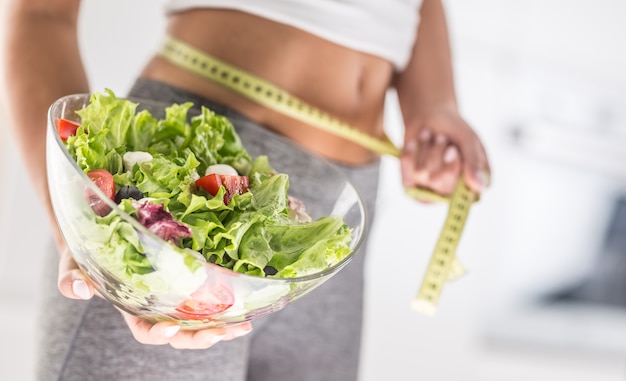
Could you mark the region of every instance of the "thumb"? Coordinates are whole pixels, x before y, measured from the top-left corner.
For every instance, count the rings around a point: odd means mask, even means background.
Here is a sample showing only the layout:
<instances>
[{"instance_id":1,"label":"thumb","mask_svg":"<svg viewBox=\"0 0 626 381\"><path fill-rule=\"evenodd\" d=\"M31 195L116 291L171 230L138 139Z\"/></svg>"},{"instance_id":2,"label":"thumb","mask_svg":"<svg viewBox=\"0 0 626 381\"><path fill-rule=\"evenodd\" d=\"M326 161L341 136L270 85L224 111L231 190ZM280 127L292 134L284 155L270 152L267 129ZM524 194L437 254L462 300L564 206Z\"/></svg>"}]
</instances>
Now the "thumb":
<instances>
[{"instance_id":1,"label":"thumb","mask_svg":"<svg viewBox=\"0 0 626 381\"><path fill-rule=\"evenodd\" d=\"M61 252L58 273L58 287L61 294L70 299L82 299L86 300L92 298L95 292L93 288L86 279L78 267L67 248L64 248Z\"/></svg>"}]
</instances>

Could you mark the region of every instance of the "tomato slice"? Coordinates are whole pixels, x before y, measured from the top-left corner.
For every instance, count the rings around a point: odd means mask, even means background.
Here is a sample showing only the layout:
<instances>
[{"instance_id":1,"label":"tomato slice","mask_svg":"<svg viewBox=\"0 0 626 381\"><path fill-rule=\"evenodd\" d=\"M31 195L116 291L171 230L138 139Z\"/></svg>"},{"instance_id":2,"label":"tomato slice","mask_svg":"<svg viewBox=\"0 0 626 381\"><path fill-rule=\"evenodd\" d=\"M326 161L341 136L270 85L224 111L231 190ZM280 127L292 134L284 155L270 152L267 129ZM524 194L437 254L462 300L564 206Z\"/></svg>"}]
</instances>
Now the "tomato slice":
<instances>
[{"instance_id":1,"label":"tomato slice","mask_svg":"<svg viewBox=\"0 0 626 381\"><path fill-rule=\"evenodd\" d=\"M230 288L222 284L214 284L209 286L205 286L200 290L196 292L192 295L193 299L186 300L178 306L175 309L183 319L197 320L201 320L209 318L214 315L222 312L231 307L234 303L234 294Z\"/></svg>"},{"instance_id":2,"label":"tomato slice","mask_svg":"<svg viewBox=\"0 0 626 381\"><path fill-rule=\"evenodd\" d=\"M205 190L212 195L215 196L221 187L225 187L224 203L228 205L234 194L243 194L248 191L249 185L249 178L246 176L224 175L214 173L202 177L195 181L196 186Z\"/></svg>"},{"instance_id":3,"label":"tomato slice","mask_svg":"<svg viewBox=\"0 0 626 381\"><path fill-rule=\"evenodd\" d=\"M70 136L74 136L77 130L80 126L79 123L62 118L56 118L55 123L58 133L62 141L66 141Z\"/></svg>"},{"instance_id":4,"label":"tomato slice","mask_svg":"<svg viewBox=\"0 0 626 381\"><path fill-rule=\"evenodd\" d=\"M113 200L115 199L115 183L112 174L106 170L102 169L88 171L87 175L106 196ZM97 195L88 188L85 190L85 196L89 204L96 214L100 216L107 215L110 211L109 206Z\"/></svg>"},{"instance_id":5,"label":"tomato slice","mask_svg":"<svg viewBox=\"0 0 626 381\"><path fill-rule=\"evenodd\" d=\"M201 177L197 180L195 182L196 187L201 188L205 190L209 193L214 196L218 193L219 189L222 185L220 175L214 174L210 174L205 176Z\"/></svg>"}]
</instances>

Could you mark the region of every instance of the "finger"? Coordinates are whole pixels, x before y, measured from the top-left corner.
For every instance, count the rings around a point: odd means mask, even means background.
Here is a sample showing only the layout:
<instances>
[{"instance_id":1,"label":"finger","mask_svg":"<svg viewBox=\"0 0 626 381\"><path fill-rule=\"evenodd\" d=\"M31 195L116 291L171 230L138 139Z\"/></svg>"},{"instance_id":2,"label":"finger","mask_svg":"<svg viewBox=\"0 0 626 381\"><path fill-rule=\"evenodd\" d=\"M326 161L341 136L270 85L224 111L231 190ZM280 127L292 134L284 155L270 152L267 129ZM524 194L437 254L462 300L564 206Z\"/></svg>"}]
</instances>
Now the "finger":
<instances>
[{"instance_id":1,"label":"finger","mask_svg":"<svg viewBox=\"0 0 626 381\"><path fill-rule=\"evenodd\" d=\"M434 191L443 196L450 196L453 192L461 172L462 164L461 158L457 148L455 145L450 144L445 149L441 158L442 164L439 170L431 175L430 185Z\"/></svg>"},{"instance_id":2,"label":"finger","mask_svg":"<svg viewBox=\"0 0 626 381\"><path fill-rule=\"evenodd\" d=\"M82 299L86 300L92 298L94 294L94 289L85 278L72 257L68 248L61 250L58 272L58 288L63 296L73 299Z\"/></svg>"},{"instance_id":3,"label":"finger","mask_svg":"<svg viewBox=\"0 0 626 381\"><path fill-rule=\"evenodd\" d=\"M173 348L180 349L205 349L210 347L223 340L230 340L248 334L252 329L251 323L244 323L230 327L226 327L210 328L196 331L190 330L181 330L181 327L173 322L161 322L154 324L146 321L136 316L130 314L116 307L120 312L124 318L134 338L140 343L147 345L159 345L170 344Z\"/></svg>"},{"instance_id":4,"label":"finger","mask_svg":"<svg viewBox=\"0 0 626 381\"><path fill-rule=\"evenodd\" d=\"M424 153L422 163L420 163L420 168L428 172L430 178L436 173L442 169L444 165L444 153L448 146L448 140L445 135L441 134L435 135L432 143L428 149L428 151Z\"/></svg>"},{"instance_id":5,"label":"finger","mask_svg":"<svg viewBox=\"0 0 626 381\"><path fill-rule=\"evenodd\" d=\"M400 159L400 166L402 183L405 188L413 188L415 185L414 177L413 176L415 169L415 162L416 160L412 152L405 152Z\"/></svg>"},{"instance_id":6,"label":"finger","mask_svg":"<svg viewBox=\"0 0 626 381\"><path fill-rule=\"evenodd\" d=\"M405 150L409 149L410 150L417 147L417 142L422 141L429 141L432 135L432 131L427 127L423 127L421 128L407 128L405 132L404 139L404 144Z\"/></svg>"},{"instance_id":7,"label":"finger","mask_svg":"<svg viewBox=\"0 0 626 381\"><path fill-rule=\"evenodd\" d=\"M411 188L415 187L415 176L416 166L419 161L421 156L420 152L424 150L424 147L429 145L432 134L428 128L424 128L420 130L413 129L407 130L405 137L405 141L403 153L400 159L401 174L404 187Z\"/></svg>"},{"instance_id":8,"label":"finger","mask_svg":"<svg viewBox=\"0 0 626 381\"><path fill-rule=\"evenodd\" d=\"M172 338L180 333L180 326L172 322L161 322L154 324L148 322L136 316L130 314L118 308L118 309L124 318L134 338L140 343L150 345L161 345L168 344Z\"/></svg>"},{"instance_id":9,"label":"finger","mask_svg":"<svg viewBox=\"0 0 626 381\"><path fill-rule=\"evenodd\" d=\"M181 331L173 337L169 342L170 346L177 349L206 349L211 347L221 341L226 337L226 334L222 328L215 328L211 329L206 329L195 331Z\"/></svg>"},{"instance_id":10,"label":"finger","mask_svg":"<svg viewBox=\"0 0 626 381\"><path fill-rule=\"evenodd\" d=\"M439 135L433 135L432 133L420 135L419 150L416 156L414 170L412 176L413 176L414 186L419 188L433 190L431 183L433 172L434 170L439 168L440 164L435 163L441 161L441 148L438 146L442 144L442 137Z\"/></svg>"},{"instance_id":11,"label":"finger","mask_svg":"<svg viewBox=\"0 0 626 381\"><path fill-rule=\"evenodd\" d=\"M227 336L222 340L228 341L244 336L251 332L253 328L250 322L247 322L235 325L234 325L227 328Z\"/></svg>"},{"instance_id":12,"label":"finger","mask_svg":"<svg viewBox=\"0 0 626 381\"><path fill-rule=\"evenodd\" d=\"M252 331L252 327L250 323L243 323L238 325L227 327L212 328L196 331L181 331L170 340L170 345L175 348L180 349L205 349L210 347L221 341L228 341L245 335Z\"/></svg>"},{"instance_id":13,"label":"finger","mask_svg":"<svg viewBox=\"0 0 626 381\"><path fill-rule=\"evenodd\" d=\"M415 187L428 188L428 184L430 179L430 174L427 167L428 158L431 154L434 142L433 135L430 129L424 128L419 136L416 150L411 157L411 162L407 166L407 171L406 175L407 179L406 186L411 187Z\"/></svg>"}]
</instances>

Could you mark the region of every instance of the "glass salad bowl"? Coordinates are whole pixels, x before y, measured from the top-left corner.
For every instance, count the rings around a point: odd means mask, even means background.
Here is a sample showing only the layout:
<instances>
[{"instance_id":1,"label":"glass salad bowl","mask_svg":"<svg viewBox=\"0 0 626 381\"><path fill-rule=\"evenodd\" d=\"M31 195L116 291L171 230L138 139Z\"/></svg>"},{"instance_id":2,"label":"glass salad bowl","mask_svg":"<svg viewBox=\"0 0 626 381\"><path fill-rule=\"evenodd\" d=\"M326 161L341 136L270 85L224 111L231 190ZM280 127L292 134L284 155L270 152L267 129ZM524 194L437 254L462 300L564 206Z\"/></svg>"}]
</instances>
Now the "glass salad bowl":
<instances>
[{"instance_id":1,"label":"glass salad bowl","mask_svg":"<svg viewBox=\"0 0 626 381\"><path fill-rule=\"evenodd\" d=\"M228 185L224 182L215 195L198 186L198 179L206 176L187 150L176 159L177 169L157 170L157 164L138 160L125 170L127 157L122 155L125 138L137 147L142 134L141 125L152 125L152 139L142 148L152 156L194 143L177 136L168 136L167 130L186 135L196 127L190 121L212 112L194 106L167 111L170 105L138 99L118 99L111 92L98 94L99 107L84 111L94 100L94 94L69 95L54 102L49 109L47 135L47 169L50 197L58 226L77 264L102 297L124 310L151 322L174 321L187 330L234 324L255 319L281 309L333 277L349 262L364 239L367 224L364 205L357 191L342 172L321 158L302 150L288 140L254 125L233 121L234 139L226 127L224 136L211 135L197 142L222 142L220 152L240 143L252 159L248 162L245 156L230 157L230 163L248 171L255 158L265 155L274 172L263 179L273 181L287 174L288 197L277 197L281 210L270 218L260 212L275 206L263 198L260 183L262 176L251 170L249 190L236 193L227 204ZM117 125L129 114L133 118L127 131L111 127L107 131L95 127L99 122ZM171 190L178 196L167 198L149 182L174 184ZM116 179L107 185L105 177L94 176L100 171L97 164L118 170L105 171ZM251 211L238 215L234 211L242 205L253 205ZM176 214L164 212L159 202L173 210L177 207L185 210ZM230 120L218 115L216 125L229 124ZM136 188L122 185L134 176ZM268 220L279 220L278 226L265 227ZM147 223L156 214L163 224ZM171 119L187 119L173 128ZM315 235L324 230L334 232L323 237ZM193 179L186 179L183 167ZM185 234L175 233L182 226ZM142 187L139 196L131 195ZM168 117L170 121L154 123ZM205 233L217 229L213 236Z\"/></svg>"}]
</instances>

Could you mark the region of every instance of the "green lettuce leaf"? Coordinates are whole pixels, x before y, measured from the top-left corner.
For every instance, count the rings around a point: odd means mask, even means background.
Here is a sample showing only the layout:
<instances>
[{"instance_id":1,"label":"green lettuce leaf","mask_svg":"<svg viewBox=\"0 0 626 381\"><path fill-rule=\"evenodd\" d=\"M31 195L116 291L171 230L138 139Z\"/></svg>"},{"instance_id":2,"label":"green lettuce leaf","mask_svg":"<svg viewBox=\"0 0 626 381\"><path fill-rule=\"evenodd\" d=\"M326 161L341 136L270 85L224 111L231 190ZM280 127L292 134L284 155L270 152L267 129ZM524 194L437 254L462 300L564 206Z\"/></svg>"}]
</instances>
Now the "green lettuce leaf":
<instances>
[{"instance_id":1,"label":"green lettuce leaf","mask_svg":"<svg viewBox=\"0 0 626 381\"><path fill-rule=\"evenodd\" d=\"M112 91L92 94L89 105L77 112L81 118L81 128L65 142L69 152L83 170L106 169L114 175L116 186L135 186L146 196L161 204L177 220L189 227L194 236L180 240L182 247L172 247L183 262L170 258L161 264L181 265L194 275L200 264L188 250L198 252L208 261L244 274L265 276L270 267L275 277L295 277L319 272L340 261L350 253L351 229L338 217L325 217L309 222L296 221L290 212L288 199L289 177L274 170L266 156L259 156L253 160L244 147L233 125L228 119L202 106L199 114L191 117L192 103L176 104L167 107L163 120L157 120L146 110L137 112L138 104L116 97ZM165 289L180 281L160 272L154 258L148 258L133 226L115 213L95 218L95 224L90 225L92 242L98 249L98 261L118 276L145 290ZM241 174L249 175L250 191L234 197L225 205L223 188L214 196L195 188L194 180L212 164L230 164ZM151 152L152 160L135 165L127 171L122 166L122 155L129 151ZM132 217L136 212L131 201L123 200L120 207Z\"/></svg>"}]
</instances>

